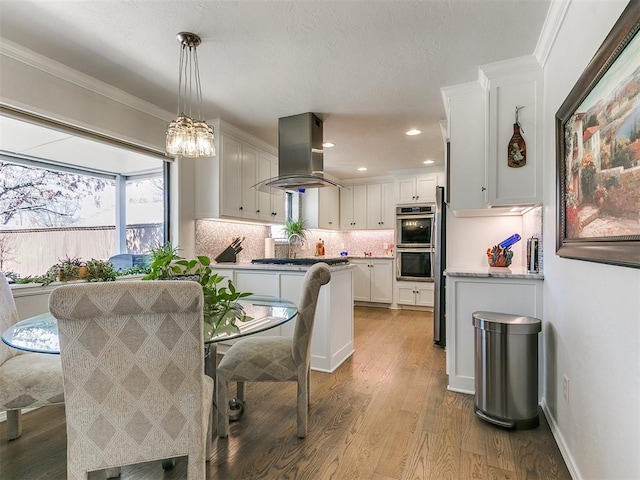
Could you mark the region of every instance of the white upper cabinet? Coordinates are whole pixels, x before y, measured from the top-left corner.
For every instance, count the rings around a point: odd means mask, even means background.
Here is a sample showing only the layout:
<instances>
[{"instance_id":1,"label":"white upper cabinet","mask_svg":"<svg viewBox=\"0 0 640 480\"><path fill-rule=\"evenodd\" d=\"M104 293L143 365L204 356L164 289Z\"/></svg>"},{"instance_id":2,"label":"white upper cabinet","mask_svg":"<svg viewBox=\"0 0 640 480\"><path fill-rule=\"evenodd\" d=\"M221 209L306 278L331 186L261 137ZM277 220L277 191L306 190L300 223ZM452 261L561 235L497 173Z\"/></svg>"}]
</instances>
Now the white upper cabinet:
<instances>
[{"instance_id":1,"label":"white upper cabinet","mask_svg":"<svg viewBox=\"0 0 640 480\"><path fill-rule=\"evenodd\" d=\"M449 190L448 194L450 208L455 211L460 211L487 208L487 190L485 157L486 147L486 137L485 133L487 94L478 82L474 82L441 89L445 103L445 108L448 113L448 129L450 148L447 168L449 173Z\"/></svg>"},{"instance_id":2,"label":"white upper cabinet","mask_svg":"<svg viewBox=\"0 0 640 480\"><path fill-rule=\"evenodd\" d=\"M252 187L261 180L277 175L277 161L276 150L227 123L218 119L211 122L214 127L216 135L216 156L195 160L195 186L196 218L216 218L227 217L251 220L260 220L272 222L284 222L284 195L278 191L275 196L260 192Z\"/></svg>"},{"instance_id":3,"label":"white upper cabinet","mask_svg":"<svg viewBox=\"0 0 640 480\"><path fill-rule=\"evenodd\" d=\"M324 229L331 229L335 230L339 229L340 224L339 222L340 218L339 187L325 187L317 189L319 197L319 213L318 211L319 222L318 227Z\"/></svg>"},{"instance_id":4,"label":"white upper cabinet","mask_svg":"<svg viewBox=\"0 0 640 480\"><path fill-rule=\"evenodd\" d=\"M431 203L435 202L435 190L437 186L442 184L441 180L437 174L426 174L428 175L406 176L398 177L395 182L396 198L396 204L414 204Z\"/></svg>"},{"instance_id":5,"label":"white upper cabinet","mask_svg":"<svg viewBox=\"0 0 640 480\"><path fill-rule=\"evenodd\" d=\"M363 230L367 228L367 185L353 185L341 189L340 194L340 230Z\"/></svg>"},{"instance_id":6,"label":"white upper cabinet","mask_svg":"<svg viewBox=\"0 0 640 480\"><path fill-rule=\"evenodd\" d=\"M340 229L339 217L340 213L339 192L339 187L321 187L323 188L308 189L301 195L302 217L305 222L307 228L336 230Z\"/></svg>"},{"instance_id":7,"label":"white upper cabinet","mask_svg":"<svg viewBox=\"0 0 640 480\"><path fill-rule=\"evenodd\" d=\"M542 70L534 56L526 56L480 67L480 78L478 82L441 88L446 112L450 150L448 163L449 181L449 205L456 215L475 215L474 211L496 207L509 207L541 204L543 199L541 150L542 134L541 126L543 82ZM516 120L516 107L524 107L519 110L518 117L521 133L526 143L526 163L519 167L508 166L508 154Z\"/></svg>"},{"instance_id":8,"label":"white upper cabinet","mask_svg":"<svg viewBox=\"0 0 640 480\"><path fill-rule=\"evenodd\" d=\"M394 229L395 207L393 199L393 183L387 182L388 183L372 184L367 185L367 229Z\"/></svg>"},{"instance_id":9,"label":"white upper cabinet","mask_svg":"<svg viewBox=\"0 0 640 480\"><path fill-rule=\"evenodd\" d=\"M284 192L276 189L271 189L271 192L257 191L257 205L256 212L259 219L267 221L284 223L284 211L285 205ZM276 156L267 152L259 151L258 174L256 179L256 183L277 176L278 172L278 160Z\"/></svg>"},{"instance_id":10,"label":"white upper cabinet","mask_svg":"<svg viewBox=\"0 0 640 480\"><path fill-rule=\"evenodd\" d=\"M542 146L542 120L543 72L534 56L526 56L481 67L487 81L489 92L489 117L487 171L488 189L488 205L495 206L530 205L542 203L543 196L542 185L542 162L539 157ZM522 107L518 113L520 132L526 143L526 162L523 166L515 168L508 165L508 153L511 146L510 140L514 132L515 114L516 107Z\"/></svg>"}]
</instances>

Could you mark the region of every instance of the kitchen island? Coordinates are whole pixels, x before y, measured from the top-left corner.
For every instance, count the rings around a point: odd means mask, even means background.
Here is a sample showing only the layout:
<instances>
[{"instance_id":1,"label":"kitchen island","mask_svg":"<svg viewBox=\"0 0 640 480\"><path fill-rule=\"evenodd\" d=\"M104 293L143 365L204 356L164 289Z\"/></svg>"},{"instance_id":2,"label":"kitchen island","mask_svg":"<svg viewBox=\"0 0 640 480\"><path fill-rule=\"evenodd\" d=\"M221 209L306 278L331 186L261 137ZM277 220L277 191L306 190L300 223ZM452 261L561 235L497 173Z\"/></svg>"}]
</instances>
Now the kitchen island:
<instances>
[{"instance_id":1,"label":"kitchen island","mask_svg":"<svg viewBox=\"0 0 640 480\"><path fill-rule=\"evenodd\" d=\"M331 273L331 282L321 287L316 313L311 346L311 370L332 372L354 353L353 282L352 278L354 266L349 264L329 265ZM238 291L280 297L298 304L304 276L310 265L231 263L219 263L211 266L214 272L231 280ZM275 329L265 332L265 335L275 335L292 336L295 326L295 320ZM226 348L222 344L217 351L224 352Z\"/></svg>"}]
</instances>

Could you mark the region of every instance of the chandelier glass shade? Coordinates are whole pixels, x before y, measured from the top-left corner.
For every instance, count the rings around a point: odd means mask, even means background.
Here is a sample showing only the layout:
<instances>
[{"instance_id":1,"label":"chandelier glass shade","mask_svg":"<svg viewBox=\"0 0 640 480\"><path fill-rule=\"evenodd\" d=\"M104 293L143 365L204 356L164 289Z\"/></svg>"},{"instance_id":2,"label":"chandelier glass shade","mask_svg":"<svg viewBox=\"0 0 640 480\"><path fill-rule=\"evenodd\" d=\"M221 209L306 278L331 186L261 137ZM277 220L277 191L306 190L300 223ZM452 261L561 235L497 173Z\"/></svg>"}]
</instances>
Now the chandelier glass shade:
<instances>
[{"instance_id":1,"label":"chandelier glass shade","mask_svg":"<svg viewBox=\"0 0 640 480\"><path fill-rule=\"evenodd\" d=\"M195 34L187 32L181 32L176 36L181 45L180 58L177 118L168 125L166 133L166 153L171 156L193 158L215 156L214 129L204 121L201 108L202 100L198 61L196 47L201 43L201 39Z\"/></svg>"}]
</instances>

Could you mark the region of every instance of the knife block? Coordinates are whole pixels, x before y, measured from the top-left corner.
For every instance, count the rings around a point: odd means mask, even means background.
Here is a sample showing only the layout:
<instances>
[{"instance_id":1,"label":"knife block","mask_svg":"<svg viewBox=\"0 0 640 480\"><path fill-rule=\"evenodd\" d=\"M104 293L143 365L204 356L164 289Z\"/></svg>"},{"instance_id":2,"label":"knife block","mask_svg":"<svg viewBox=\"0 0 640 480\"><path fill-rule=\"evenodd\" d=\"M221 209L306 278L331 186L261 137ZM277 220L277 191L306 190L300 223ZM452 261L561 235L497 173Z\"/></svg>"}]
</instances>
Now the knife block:
<instances>
[{"instance_id":1,"label":"knife block","mask_svg":"<svg viewBox=\"0 0 640 480\"><path fill-rule=\"evenodd\" d=\"M225 250L220 253L214 260L218 263L237 263L237 258L235 250L229 245Z\"/></svg>"}]
</instances>

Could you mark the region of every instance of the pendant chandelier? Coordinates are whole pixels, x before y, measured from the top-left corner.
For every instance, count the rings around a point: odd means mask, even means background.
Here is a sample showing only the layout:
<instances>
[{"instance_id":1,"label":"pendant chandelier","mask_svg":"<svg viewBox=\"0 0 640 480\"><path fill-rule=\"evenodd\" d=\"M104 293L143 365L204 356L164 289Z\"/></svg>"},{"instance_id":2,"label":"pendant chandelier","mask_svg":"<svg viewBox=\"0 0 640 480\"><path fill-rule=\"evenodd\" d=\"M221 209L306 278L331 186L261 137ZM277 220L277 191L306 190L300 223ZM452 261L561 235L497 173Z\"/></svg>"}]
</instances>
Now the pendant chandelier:
<instances>
[{"instance_id":1,"label":"pendant chandelier","mask_svg":"<svg viewBox=\"0 0 640 480\"><path fill-rule=\"evenodd\" d=\"M201 108L202 102L201 86L196 48L201 42L200 36L187 32L181 32L176 36L181 45L179 71L179 80L177 118L169 124L166 134L166 151L169 156L194 158L201 157L207 157L215 155L214 137L214 129L204 121Z\"/></svg>"}]
</instances>

